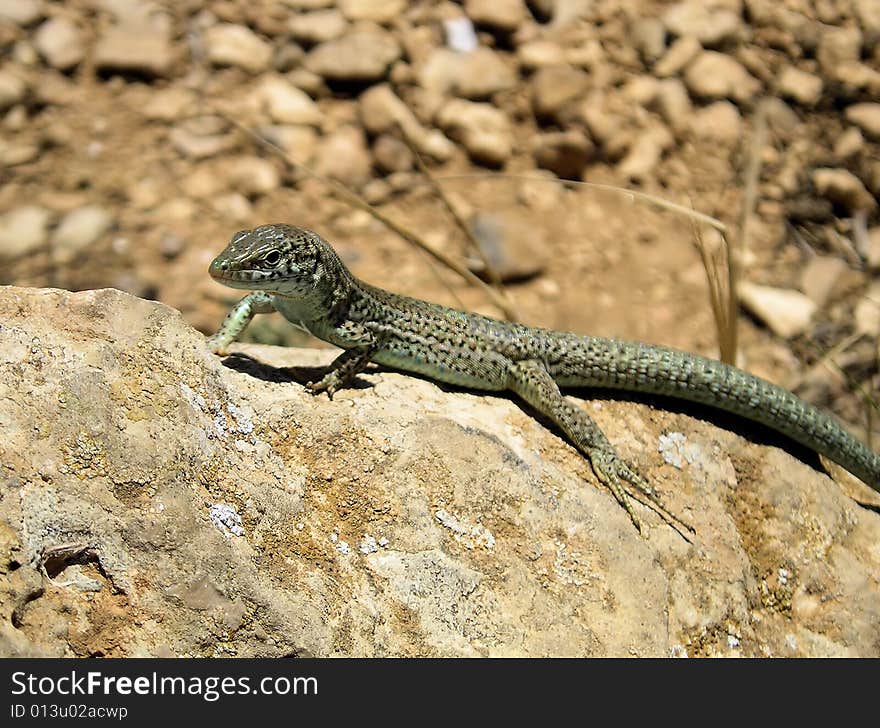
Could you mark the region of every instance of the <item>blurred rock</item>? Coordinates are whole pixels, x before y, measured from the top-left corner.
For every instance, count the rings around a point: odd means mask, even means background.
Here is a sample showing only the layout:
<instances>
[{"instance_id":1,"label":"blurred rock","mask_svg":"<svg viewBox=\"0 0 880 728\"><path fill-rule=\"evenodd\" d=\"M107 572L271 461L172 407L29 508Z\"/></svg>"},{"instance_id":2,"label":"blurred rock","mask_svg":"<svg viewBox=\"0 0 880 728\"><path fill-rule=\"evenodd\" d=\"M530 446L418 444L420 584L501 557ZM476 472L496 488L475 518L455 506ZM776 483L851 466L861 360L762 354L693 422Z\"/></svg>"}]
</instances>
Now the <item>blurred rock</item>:
<instances>
[{"instance_id":1,"label":"blurred rock","mask_svg":"<svg viewBox=\"0 0 880 728\"><path fill-rule=\"evenodd\" d=\"M743 32L742 22L739 15L725 8L713 7L707 3L691 0L671 6L663 15L663 21L668 32L679 37L692 37L698 40L701 45L712 47L737 39Z\"/></svg>"},{"instance_id":2,"label":"blurred rock","mask_svg":"<svg viewBox=\"0 0 880 728\"><path fill-rule=\"evenodd\" d=\"M423 127L416 118L411 109L399 98L394 93L386 83L369 89L360 96L360 110L362 123L370 134L377 135L384 133L396 133L398 125L421 154L427 155L439 161L446 161L454 153L454 144L439 131Z\"/></svg>"},{"instance_id":3,"label":"blurred rock","mask_svg":"<svg viewBox=\"0 0 880 728\"><path fill-rule=\"evenodd\" d=\"M40 0L0 0L0 20L7 20L20 26L24 27L34 24L44 16L44 3Z\"/></svg>"},{"instance_id":4,"label":"blurred rock","mask_svg":"<svg viewBox=\"0 0 880 728\"><path fill-rule=\"evenodd\" d=\"M825 306L838 280L848 269L847 264L841 258L830 256L816 255L809 259L801 274L801 290L820 308Z\"/></svg>"},{"instance_id":5,"label":"blurred rock","mask_svg":"<svg viewBox=\"0 0 880 728\"><path fill-rule=\"evenodd\" d=\"M319 140L313 169L321 175L335 179L348 186L357 188L362 186L370 179L372 162L363 131L357 126L344 126L333 133Z\"/></svg>"},{"instance_id":6,"label":"blurred rock","mask_svg":"<svg viewBox=\"0 0 880 728\"><path fill-rule=\"evenodd\" d=\"M279 147L296 162L309 165L316 152L318 137L318 133L313 127L301 125L270 125L259 128L259 133L266 139Z\"/></svg>"},{"instance_id":7,"label":"blurred rock","mask_svg":"<svg viewBox=\"0 0 880 728\"><path fill-rule=\"evenodd\" d=\"M14 260L45 247L48 241L48 229L51 217L51 212L45 208L34 205L26 205L14 209L0 216L0 260Z\"/></svg>"},{"instance_id":8,"label":"blurred rock","mask_svg":"<svg viewBox=\"0 0 880 728\"><path fill-rule=\"evenodd\" d=\"M533 139L533 155L536 163L539 167L550 170L560 178L578 180L582 179L585 168L592 159L595 153L595 146L583 133L575 130L559 132L549 132L536 135Z\"/></svg>"},{"instance_id":9,"label":"blurred rock","mask_svg":"<svg viewBox=\"0 0 880 728\"><path fill-rule=\"evenodd\" d=\"M258 92L260 99L274 122L282 124L298 124L319 126L323 119L323 115L315 102L303 91L293 85L282 76L270 75L262 79Z\"/></svg>"},{"instance_id":10,"label":"blurred rock","mask_svg":"<svg viewBox=\"0 0 880 728\"><path fill-rule=\"evenodd\" d=\"M845 115L847 120L860 128L871 139L880 141L880 103L857 103L846 108Z\"/></svg>"},{"instance_id":11,"label":"blurred rock","mask_svg":"<svg viewBox=\"0 0 880 728\"><path fill-rule=\"evenodd\" d=\"M481 47L469 53L458 53L446 48L435 49L423 63L418 73L419 83L426 90L443 95L454 94L473 100L485 99L496 93L513 87L517 80L515 74L492 49Z\"/></svg>"},{"instance_id":12,"label":"blurred rock","mask_svg":"<svg viewBox=\"0 0 880 728\"><path fill-rule=\"evenodd\" d=\"M222 171L225 183L228 188L249 198L257 197L277 189L280 185L280 176L275 165L263 158L252 156L239 156L224 159L222 165Z\"/></svg>"},{"instance_id":13,"label":"blurred rock","mask_svg":"<svg viewBox=\"0 0 880 728\"><path fill-rule=\"evenodd\" d=\"M246 26L227 23L221 23L208 28L204 34L205 51L208 59L214 66L232 66L241 68L252 73L259 73L270 69L272 57L272 46Z\"/></svg>"},{"instance_id":14,"label":"blurred rock","mask_svg":"<svg viewBox=\"0 0 880 728\"><path fill-rule=\"evenodd\" d=\"M658 84L656 97L654 102L661 116L676 134L680 134L687 129L693 113L692 105L684 84L678 79L664 79Z\"/></svg>"},{"instance_id":15,"label":"blurred rock","mask_svg":"<svg viewBox=\"0 0 880 728\"><path fill-rule=\"evenodd\" d=\"M407 8L407 0L339 0L338 4L341 11L348 20L355 21L361 20L382 23L388 23L402 15Z\"/></svg>"},{"instance_id":16,"label":"blurred rock","mask_svg":"<svg viewBox=\"0 0 880 728\"><path fill-rule=\"evenodd\" d=\"M713 51L702 51L688 67L685 73L685 81L690 92L698 97L712 99L730 98L741 103L751 99L761 90L761 84L739 62L727 55Z\"/></svg>"},{"instance_id":17,"label":"blurred rock","mask_svg":"<svg viewBox=\"0 0 880 728\"><path fill-rule=\"evenodd\" d=\"M406 143L395 137L388 134L382 134L372 144L372 154L378 168L385 173L411 170L414 163L413 155Z\"/></svg>"},{"instance_id":18,"label":"blurred rock","mask_svg":"<svg viewBox=\"0 0 880 728\"><path fill-rule=\"evenodd\" d=\"M495 167L500 166L511 156L513 144L513 134L509 120L503 112L489 104L472 102L459 99L453 99L444 105L437 114L437 123L450 136L461 143L474 161Z\"/></svg>"},{"instance_id":19,"label":"blurred rock","mask_svg":"<svg viewBox=\"0 0 880 728\"><path fill-rule=\"evenodd\" d=\"M345 33L349 25L342 13L336 9L327 9L313 12L293 15L289 21L289 29L294 39L308 45L312 45L337 39Z\"/></svg>"},{"instance_id":20,"label":"blurred rock","mask_svg":"<svg viewBox=\"0 0 880 728\"><path fill-rule=\"evenodd\" d=\"M832 202L845 208L848 212L853 213L859 210L873 210L877 205L877 201L865 187L861 180L846 169L838 168L822 168L813 170L811 177L814 185L818 193Z\"/></svg>"},{"instance_id":21,"label":"blurred rock","mask_svg":"<svg viewBox=\"0 0 880 728\"><path fill-rule=\"evenodd\" d=\"M523 0L465 0L464 5L465 13L475 24L485 26L506 33L511 33L516 30L525 19L528 13Z\"/></svg>"},{"instance_id":22,"label":"blurred rock","mask_svg":"<svg viewBox=\"0 0 880 728\"><path fill-rule=\"evenodd\" d=\"M201 159L210 157L229 151L235 147L237 143L235 135L229 132L227 123L221 118L214 116L202 116L191 118L175 125L169 132L169 140L177 151L191 159Z\"/></svg>"},{"instance_id":23,"label":"blurred rock","mask_svg":"<svg viewBox=\"0 0 880 728\"><path fill-rule=\"evenodd\" d=\"M78 208L66 214L62 219L52 235L53 255L56 263L66 264L70 262L80 253L91 246L107 232L113 223L113 219L109 212L100 206L93 204Z\"/></svg>"},{"instance_id":24,"label":"blurred rock","mask_svg":"<svg viewBox=\"0 0 880 728\"><path fill-rule=\"evenodd\" d=\"M868 234L868 245L865 254L869 268L873 271L880 270L880 225L869 229Z\"/></svg>"},{"instance_id":25,"label":"blurred rock","mask_svg":"<svg viewBox=\"0 0 880 728\"><path fill-rule=\"evenodd\" d=\"M783 97L791 99L805 106L813 106L820 100L823 89L823 82L821 77L800 70L792 66L787 66L780 75L778 81L778 90Z\"/></svg>"},{"instance_id":26,"label":"blurred rock","mask_svg":"<svg viewBox=\"0 0 880 728\"><path fill-rule=\"evenodd\" d=\"M541 274L546 266L546 240L541 239L542 235L530 222L529 216L512 213L506 214L478 213L470 220L470 228L485 258L502 284L524 281ZM468 260L468 267L486 280L491 280L481 256Z\"/></svg>"},{"instance_id":27,"label":"blurred rock","mask_svg":"<svg viewBox=\"0 0 880 728\"><path fill-rule=\"evenodd\" d=\"M856 332L866 335L875 340L880 336L880 282L875 281L870 286L863 297L861 297L855 307L853 316Z\"/></svg>"},{"instance_id":28,"label":"blurred rock","mask_svg":"<svg viewBox=\"0 0 880 728\"><path fill-rule=\"evenodd\" d=\"M173 85L167 88L156 91L150 95L145 105L141 108L141 112L149 119L164 121L174 121L190 115L198 108L198 98L194 92L181 86Z\"/></svg>"},{"instance_id":29,"label":"blurred rock","mask_svg":"<svg viewBox=\"0 0 880 728\"><path fill-rule=\"evenodd\" d=\"M386 76L389 66L400 58L402 50L399 44L393 35L377 27L372 30L361 30L352 32L338 39L319 44L307 54L304 67L330 81L357 82L378 81Z\"/></svg>"},{"instance_id":30,"label":"blurred rock","mask_svg":"<svg viewBox=\"0 0 880 728\"><path fill-rule=\"evenodd\" d=\"M748 281L740 281L738 289L741 302L751 313L763 322L776 334L784 338L791 338L808 330L817 305L804 294L798 291L754 284Z\"/></svg>"},{"instance_id":31,"label":"blurred rock","mask_svg":"<svg viewBox=\"0 0 880 728\"><path fill-rule=\"evenodd\" d=\"M37 50L50 66L60 70L65 71L77 65L83 58L85 54L85 47L83 35L77 25L63 15L48 20L39 27L34 36L34 44Z\"/></svg>"},{"instance_id":32,"label":"blurred rock","mask_svg":"<svg viewBox=\"0 0 880 728\"><path fill-rule=\"evenodd\" d=\"M544 119L557 117L566 105L572 102L585 93L589 86L589 76L585 71L565 66L538 69L530 82L531 90L532 108L537 118Z\"/></svg>"},{"instance_id":33,"label":"blurred rock","mask_svg":"<svg viewBox=\"0 0 880 728\"><path fill-rule=\"evenodd\" d=\"M822 72L831 78L838 79L840 68L851 62L858 62L861 56L862 34L857 27L846 27L824 26L819 36L819 43L816 55Z\"/></svg>"},{"instance_id":34,"label":"blurred rock","mask_svg":"<svg viewBox=\"0 0 880 728\"><path fill-rule=\"evenodd\" d=\"M551 66L560 66L565 64L565 51L558 43L544 39L537 39L520 45L517 49L517 58L521 67L525 70L530 71Z\"/></svg>"},{"instance_id":35,"label":"blurred rock","mask_svg":"<svg viewBox=\"0 0 880 728\"><path fill-rule=\"evenodd\" d=\"M171 74L175 60L170 17L152 2L135 3L122 2L111 5L116 22L102 31L94 47L93 60L98 71L136 73L153 77L165 77Z\"/></svg>"},{"instance_id":36,"label":"blurred rock","mask_svg":"<svg viewBox=\"0 0 880 728\"><path fill-rule=\"evenodd\" d=\"M650 17L639 17L633 24L631 29L633 44L647 64L652 64L663 55L666 50L666 29L661 19Z\"/></svg>"},{"instance_id":37,"label":"blurred rock","mask_svg":"<svg viewBox=\"0 0 880 728\"><path fill-rule=\"evenodd\" d=\"M865 148L865 140L859 129L854 127L850 127L844 131L835 141L833 150L835 159L839 161L844 161L860 154Z\"/></svg>"},{"instance_id":38,"label":"blurred rock","mask_svg":"<svg viewBox=\"0 0 880 728\"><path fill-rule=\"evenodd\" d=\"M728 147L735 145L740 138L742 121L739 111L735 105L727 101L718 101L696 111L690 121L691 132L700 139L713 140L721 143Z\"/></svg>"},{"instance_id":39,"label":"blurred rock","mask_svg":"<svg viewBox=\"0 0 880 728\"><path fill-rule=\"evenodd\" d=\"M665 55L655 64L653 71L656 76L662 78L678 75L687 65L693 61L702 50L700 43L694 37L686 36L675 41L669 48Z\"/></svg>"},{"instance_id":40,"label":"blurred rock","mask_svg":"<svg viewBox=\"0 0 880 728\"><path fill-rule=\"evenodd\" d=\"M443 20L443 24L447 47L454 51L462 53L468 53L476 50L479 46L479 40L472 22L467 16L459 16L457 17Z\"/></svg>"},{"instance_id":41,"label":"blurred rock","mask_svg":"<svg viewBox=\"0 0 880 728\"><path fill-rule=\"evenodd\" d=\"M628 180L635 182L642 182L652 174L665 151L673 145L673 140L672 136L665 126L658 125L651 128L640 131L635 138L627 154L617 166L618 173Z\"/></svg>"},{"instance_id":42,"label":"blurred rock","mask_svg":"<svg viewBox=\"0 0 880 728\"><path fill-rule=\"evenodd\" d=\"M25 97L27 86L24 80L17 74L8 69L0 69L0 111L4 111L9 108L21 102Z\"/></svg>"}]
</instances>

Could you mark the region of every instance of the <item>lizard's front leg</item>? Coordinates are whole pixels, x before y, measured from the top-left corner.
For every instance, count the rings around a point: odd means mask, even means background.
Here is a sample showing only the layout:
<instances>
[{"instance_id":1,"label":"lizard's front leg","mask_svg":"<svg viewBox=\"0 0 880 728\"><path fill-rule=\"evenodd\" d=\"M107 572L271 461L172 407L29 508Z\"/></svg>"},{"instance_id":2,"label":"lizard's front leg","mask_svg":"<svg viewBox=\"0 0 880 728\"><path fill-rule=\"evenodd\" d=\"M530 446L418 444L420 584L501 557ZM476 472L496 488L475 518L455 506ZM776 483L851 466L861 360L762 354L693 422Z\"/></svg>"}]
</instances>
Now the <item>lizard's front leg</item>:
<instances>
[{"instance_id":1,"label":"lizard's front leg","mask_svg":"<svg viewBox=\"0 0 880 728\"><path fill-rule=\"evenodd\" d=\"M326 391L329 398L333 398L334 393L343 387L365 368L379 347L378 342L374 335L358 324L352 322L348 322L334 331L337 341L343 341L351 346L344 351L331 363L329 371L319 380L315 382L309 382L306 386L314 393Z\"/></svg>"},{"instance_id":2,"label":"lizard's front leg","mask_svg":"<svg viewBox=\"0 0 880 728\"><path fill-rule=\"evenodd\" d=\"M250 322L255 314L262 313L272 313L275 309L273 295L262 292L253 292L239 301L230 311L224 319L217 332L207 339L207 345L213 353L221 355L227 354L229 345L237 339Z\"/></svg>"},{"instance_id":3,"label":"lizard's front leg","mask_svg":"<svg viewBox=\"0 0 880 728\"><path fill-rule=\"evenodd\" d=\"M656 495L645 480L621 458L595 422L581 409L575 406L562 395L558 386L542 362L534 360L514 362L508 374L508 387L523 399L559 426L575 446L588 457L597 476L610 490L629 515L636 528L641 531L641 524L623 487L621 480L628 482L640 490L652 501L659 506Z\"/></svg>"}]
</instances>

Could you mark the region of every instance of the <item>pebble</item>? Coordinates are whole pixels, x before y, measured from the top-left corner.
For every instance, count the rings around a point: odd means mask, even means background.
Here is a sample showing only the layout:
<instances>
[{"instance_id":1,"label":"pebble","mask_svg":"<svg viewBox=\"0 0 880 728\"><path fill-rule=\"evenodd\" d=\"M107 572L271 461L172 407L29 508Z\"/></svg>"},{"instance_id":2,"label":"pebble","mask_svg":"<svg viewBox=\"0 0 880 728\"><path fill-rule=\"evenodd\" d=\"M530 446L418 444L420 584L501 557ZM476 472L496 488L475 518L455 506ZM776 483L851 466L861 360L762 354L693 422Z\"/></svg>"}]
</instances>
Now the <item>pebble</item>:
<instances>
[{"instance_id":1,"label":"pebble","mask_svg":"<svg viewBox=\"0 0 880 728\"><path fill-rule=\"evenodd\" d=\"M728 147L736 144L740 138L742 123L742 119L736 106L729 101L718 101L696 111L690 121L691 132L698 138L722 143Z\"/></svg>"},{"instance_id":2,"label":"pebble","mask_svg":"<svg viewBox=\"0 0 880 728\"><path fill-rule=\"evenodd\" d=\"M157 7L151 3L119 3L111 6L117 22L104 30L97 39L93 52L93 60L97 70L107 72L117 71L135 73L155 77L165 77L170 75L175 61L175 52L171 40L172 32L170 16L156 11Z\"/></svg>"},{"instance_id":3,"label":"pebble","mask_svg":"<svg viewBox=\"0 0 880 728\"><path fill-rule=\"evenodd\" d=\"M495 167L503 165L511 155L513 146L513 132L507 116L501 111L490 104L473 102L460 99L453 99L445 104L438 112L436 121L452 138L462 143L471 158L476 162Z\"/></svg>"},{"instance_id":4,"label":"pebble","mask_svg":"<svg viewBox=\"0 0 880 728\"><path fill-rule=\"evenodd\" d=\"M557 118L564 107L585 93L589 87L589 76L585 71L565 66L542 68L535 73L530 83L532 106L535 116L540 119Z\"/></svg>"},{"instance_id":5,"label":"pebble","mask_svg":"<svg viewBox=\"0 0 880 728\"><path fill-rule=\"evenodd\" d=\"M560 45L550 40L540 39L524 43L517 48L517 58L521 67L525 70L529 71L552 66L560 66L565 64L565 51Z\"/></svg>"},{"instance_id":6,"label":"pebble","mask_svg":"<svg viewBox=\"0 0 880 728\"><path fill-rule=\"evenodd\" d=\"M798 291L755 284L748 281L740 281L738 288L739 297L745 308L769 327L775 334L784 338L791 338L807 331L816 310L816 304L804 294Z\"/></svg>"},{"instance_id":7,"label":"pebble","mask_svg":"<svg viewBox=\"0 0 880 728\"><path fill-rule=\"evenodd\" d=\"M48 228L51 216L50 211L42 207L31 205L26 205L12 210L0 216L0 259L11 261L44 247L48 240Z\"/></svg>"},{"instance_id":8,"label":"pebble","mask_svg":"<svg viewBox=\"0 0 880 728\"><path fill-rule=\"evenodd\" d=\"M376 138L372 146L372 154L378 168L385 173L407 171L412 169L414 161L412 153L406 143L395 137L388 134L383 134Z\"/></svg>"},{"instance_id":9,"label":"pebble","mask_svg":"<svg viewBox=\"0 0 880 728\"><path fill-rule=\"evenodd\" d=\"M250 198L262 195L277 189L281 182L279 173L275 165L266 159L254 156L240 156L224 160L222 168L225 179L226 186Z\"/></svg>"},{"instance_id":10,"label":"pebble","mask_svg":"<svg viewBox=\"0 0 880 728\"><path fill-rule=\"evenodd\" d=\"M59 70L65 71L72 68L81 62L85 54L85 48L83 36L77 25L62 15L48 20L37 29L34 38L34 44L37 50L50 66Z\"/></svg>"},{"instance_id":11,"label":"pebble","mask_svg":"<svg viewBox=\"0 0 880 728\"><path fill-rule=\"evenodd\" d=\"M308 45L313 45L333 40L342 36L350 25L338 9L327 9L314 12L294 15L289 21L288 27L294 39Z\"/></svg>"},{"instance_id":12,"label":"pebble","mask_svg":"<svg viewBox=\"0 0 880 728\"><path fill-rule=\"evenodd\" d=\"M820 168L813 170L811 177L814 185L818 193L832 202L841 206L851 213L861 210L873 210L877 205L877 201L865 187L861 180L846 169L838 168Z\"/></svg>"},{"instance_id":13,"label":"pebble","mask_svg":"<svg viewBox=\"0 0 880 728\"><path fill-rule=\"evenodd\" d=\"M865 33L871 37L874 42L880 37L880 4L875 0L854 0L853 4L853 8L862 28Z\"/></svg>"},{"instance_id":14,"label":"pebble","mask_svg":"<svg viewBox=\"0 0 880 728\"><path fill-rule=\"evenodd\" d=\"M523 0L465 0L464 10L467 15L475 24L506 33L512 33L525 21L527 10Z\"/></svg>"},{"instance_id":15,"label":"pebble","mask_svg":"<svg viewBox=\"0 0 880 728\"><path fill-rule=\"evenodd\" d=\"M880 140L880 103L859 103L847 107L845 114L847 121L857 126L870 138L876 140Z\"/></svg>"},{"instance_id":16,"label":"pebble","mask_svg":"<svg viewBox=\"0 0 880 728\"><path fill-rule=\"evenodd\" d=\"M22 27L28 26L34 24L44 16L44 8L43 3L39 0L0 0L0 20L6 20Z\"/></svg>"},{"instance_id":17,"label":"pebble","mask_svg":"<svg viewBox=\"0 0 880 728\"><path fill-rule=\"evenodd\" d=\"M147 118L160 121L174 121L184 116L198 108L198 99L194 92L181 86L174 85L152 93L141 111Z\"/></svg>"},{"instance_id":18,"label":"pebble","mask_svg":"<svg viewBox=\"0 0 880 728\"><path fill-rule=\"evenodd\" d=\"M742 23L739 14L725 8L713 7L708 3L691 0L671 6L663 15L663 22L670 33L679 37L693 37L704 46L717 46L726 42L736 40L742 33Z\"/></svg>"},{"instance_id":19,"label":"pebble","mask_svg":"<svg viewBox=\"0 0 880 728\"><path fill-rule=\"evenodd\" d=\"M221 23L208 28L204 34L205 53L208 59L214 66L230 66L237 67L252 73L259 73L269 69L272 58L272 46L245 26L227 23Z\"/></svg>"},{"instance_id":20,"label":"pebble","mask_svg":"<svg viewBox=\"0 0 880 728\"><path fill-rule=\"evenodd\" d=\"M385 77L391 64L401 57L402 49L394 36L380 28L366 31L355 31L338 39L319 44L307 54L304 62L307 69L330 81L367 82L378 81Z\"/></svg>"},{"instance_id":21,"label":"pebble","mask_svg":"<svg viewBox=\"0 0 880 728\"><path fill-rule=\"evenodd\" d=\"M446 40L446 46L452 50L462 53L470 52L476 50L479 46L479 42L473 24L470 19L464 16L461 16L443 20L444 31Z\"/></svg>"},{"instance_id":22,"label":"pebble","mask_svg":"<svg viewBox=\"0 0 880 728\"><path fill-rule=\"evenodd\" d=\"M41 150L39 146L32 144L7 144L2 140L0 140L0 167L11 167L30 162L38 158Z\"/></svg>"},{"instance_id":23,"label":"pebble","mask_svg":"<svg viewBox=\"0 0 880 728\"><path fill-rule=\"evenodd\" d=\"M654 103L661 116L664 120L676 134L680 134L687 129L693 113L692 105L684 84L678 78L670 78L659 81Z\"/></svg>"},{"instance_id":24,"label":"pebble","mask_svg":"<svg viewBox=\"0 0 880 728\"><path fill-rule=\"evenodd\" d=\"M869 228L867 236L867 248L865 254L869 268L873 271L880 270L880 226Z\"/></svg>"},{"instance_id":25,"label":"pebble","mask_svg":"<svg viewBox=\"0 0 880 728\"><path fill-rule=\"evenodd\" d=\"M540 167L551 171L561 178L578 180L582 179L585 168L595 155L595 146L583 133L575 130L555 132L549 132L537 135L533 141L533 154L536 164Z\"/></svg>"},{"instance_id":26,"label":"pebble","mask_svg":"<svg viewBox=\"0 0 880 728\"><path fill-rule=\"evenodd\" d=\"M861 153L865 146L865 140L860 130L855 127L849 127L836 139L833 147L834 155L837 160L843 161L854 157Z\"/></svg>"},{"instance_id":27,"label":"pebble","mask_svg":"<svg viewBox=\"0 0 880 728\"><path fill-rule=\"evenodd\" d=\"M527 215L520 216L515 214L506 215L487 213L477 213L470 221L469 226L483 254L494 272L503 283L508 283L524 281L539 275L544 271L546 264L545 248L536 238L536 231L528 224L529 219ZM474 273L488 278L482 256L468 261L468 266Z\"/></svg>"},{"instance_id":28,"label":"pebble","mask_svg":"<svg viewBox=\"0 0 880 728\"><path fill-rule=\"evenodd\" d=\"M651 129L640 132L634 141L626 155L617 166L618 173L628 180L635 182L642 182L650 176L659 162L665 150L669 149L673 144L673 139L671 134L665 126L658 125Z\"/></svg>"},{"instance_id":29,"label":"pebble","mask_svg":"<svg viewBox=\"0 0 880 728\"><path fill-rule=\"evenodd\" d=\"M303 164L310 164L316 152L318 136L317 132L312 126L290 125L270 125L260 127L259 132L262 137L281 148L284 152L296 162Z\"/></svg>"},{"instance_id":30,"label":"pebble","mask_svg":"<svg viewBox=\"0 0 880 728\"><path fill-rule=\"evenodd\" d=\"M174 126L169 133L169 139L175 149L185 156L191 159L201 159L211 157L230 150L236 145L236 140L233 134L228 133L228 126L224 120L215 116L202 116L189 119Z\"/></svg>"},{"instance_id":31,"label":"pebble","mask_svg":"<svg viewBox=\"0 0 880 728\"><path fill-rule=\"evenodd\" d=\"M296 87L283 77L272 75L264 78L261 82L258 92L260 99L274 122L282 124L320 125L324 117L317 105L308 94Z\"/></svg>"},{"instance_id":32,"label":"pebble","mask_svg":"<svg viewBox=\"0 0 880 728\"><path fill-rule=\"evenodd\" d=\"M23 101L27 88L25 81L19 76L7 69L0 69L0 111L4 111L9 108Z\"/></svg>"},{"instance_id":33,"label":"pebble","mask_svg":"<svg viewBox=\"0 0 880 728\"><path fill-rule=\"evenodd\" d=\"M846 27L824 26L819 36L819 41L816 53L820 68L824 74L833 78L839 78L839 70L848 64L859 61L860 57L863 38L860 30L856 27Z\"/></svg>"},{"instance_id":34,"label":"pebble","mask_svg":"<svg viewBox=\"0 0 880 728\"><path fill-rule=\"evenodd\" d=\"M880 334L880 282L874 282L855 306L854 319L856 332L864 334L876 339Z\"/></svg>"},{"instance_id":35,"label":"pebble","mask_svg":"<svg viewBox=\"0 0 880 728\"><path fill-rule=\"evenodd\" d=\"M671 45L666 53L654 66L653 72L657 77L662 78L679 75L687 65L691 63L702 50L701 43L691 36L685 36L677 40Z\"/></svg>"},{"instance_id":36,"label":"pebble","mask_svg":"<svg viewBox=\"0 0 880 728\"><path fill-rule=\"evenodd\" d=\"M372 21L378 23L388 23L402 15L408 6L406 0L339 0L339 7L343 15L350 21Z\"/></svg>"},{"instance_id":37,"label":"pebble","mask_svg":"<svg viewBox=\"0 0 880 728\"><path fill-rule=\"evenodd\" d=\"M640 17L632 25L631 32L633 44L647 64L652 64L660 58L666 50L666 29L661 19L650 17Z\"/></svg>"},{"instance_id":38,"label":"pebble","mask_svg":"<svg viewBox=\"0 0 880 728\"><path fill-rule=\"evenodd\" d=\"M792 66L788 66L781 73L778 80L778 90L783 97L791 99L805 106L813 106L820 100L823 90L823 82L821 77L798 69Z\"/></svg>"},{"instance_id":39,"label":"pebble","mask_svg":"<svg viewBox=\"0 0 880 728\"><path fill-rule=\"evenodd\" d=\"M81 252L92 245L103 235L108 231L113 223L113 218L107 211L98 205L91 204L73 210L64 216L52 235L53 251L55 262L65 264L70 262Z\"/></svg>"},{"instance_id":40,"label":"pebble","mask_svg":"<svg viewBox=\"0 0 880 728\"><path fill-rule=\"evenodd\" d=\"M358 126L344 126L319 140L314 167L319 174L335 179L351 187L361 187L371 178L372 162L364 133Z\"/></svg>"},{"instance_id":41,"label":"pebble","mask_svg":"<svg viewBox=\"0 0 880 728\"><path fill-rule=\"evenodd\" d=\"M691 93L699 97L713 99L729 98L739 102L745 102L751 99L760 91L761 85L738 61L725 54L713 51L702 51L688 67L685 73L685 82Z\"/></svg>"},{"instance_id":42,"label":"pebble","mask_svg":"<svg viewBox=\"0 0 880 728\"><path fill-rule=\"evenodd\" d=\"M429 55L421 66L418 75L419 85L430 92L445 95L452 94L473 100L484 100L496 93L513 87L517 80L514 73L495 51L485 47L481 47L469 53L458 53L446 48L438 48Z\"/></svg>"},{"instance_id":43,"label":"pebble","mask_svg":"<svg viewBox=\"0 0 880 728\"><path fill-rule=\"evenodd\" d=\"M423 127L409 107L398 97L387 84L371 87L360 96L360 114L362 122L369 133L375 136L384 133L395 133L398 124L420 153L441 161L449 160L456 146L439 131Z\"/></svg>"},{"instance_id":44,"label":"pebble","mask_svg":"<svg viewBox=\"0 0 880 728\"><path fill-rule=\"evenodd\" d=\"M801 274L801 281L800 288L820 309L827 303L834 288L840 278L848 269L846 262L840 258L832 256L816 255L809 259Z\"/></svg>"}]
</instances>

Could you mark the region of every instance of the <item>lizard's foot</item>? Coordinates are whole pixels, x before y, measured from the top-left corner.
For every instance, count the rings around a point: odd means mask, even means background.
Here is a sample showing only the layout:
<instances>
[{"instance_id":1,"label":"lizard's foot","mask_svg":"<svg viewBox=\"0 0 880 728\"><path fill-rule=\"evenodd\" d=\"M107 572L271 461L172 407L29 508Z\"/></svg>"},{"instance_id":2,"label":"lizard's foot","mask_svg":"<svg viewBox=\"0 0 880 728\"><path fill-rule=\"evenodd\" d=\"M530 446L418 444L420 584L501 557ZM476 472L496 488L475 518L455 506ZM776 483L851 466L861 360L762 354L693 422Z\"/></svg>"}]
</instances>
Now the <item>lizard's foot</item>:
<instances>
[{"instance_id":1,"label":"lizard's foot","mask_svg":"<svg viewBox=\"0 0 880 728\"><path fill-rule=\"evenodd\" d=\"M600 481L609 488L616 499L626 511L634 525L640 533L643 531L641 522L632 507L632 499L624 487L624 483L629 483L646 498L635 498L656 512L664 521L675 529L686 541L691 542L676 524L680 524L693 534L694 528L679 518L671 515L662 503L658 495L643 476L625 462L611 446L603 447L599 446L592 449L589 454L592 467Z\"/></svg>"},{"instance_id":2,"label":"lizard's foot","mask_svg":"<svg viewBox=\"0 0 880 728\"><path fill-rule=\"evenodd\" d=\"M344 383L336 370L332 370L325 375L319 380L314 382L309 382L305 385L309 391L314 394L318 394L323 391L326 391L330 400L332 400L335 393L342 387Z\"/></svg>"},{"instance_id":3,"label":"lizard's foot","mask_svg":"<svg viewBox=\"0 0 880 728\"><path fill-rule=\"evenodd\" d=\"M220 337L217 333L206 338L206 343L208 348L211 352L220 356L226 356L229 352L228 350L229 342Z\"/></svg>"}]
</instances>

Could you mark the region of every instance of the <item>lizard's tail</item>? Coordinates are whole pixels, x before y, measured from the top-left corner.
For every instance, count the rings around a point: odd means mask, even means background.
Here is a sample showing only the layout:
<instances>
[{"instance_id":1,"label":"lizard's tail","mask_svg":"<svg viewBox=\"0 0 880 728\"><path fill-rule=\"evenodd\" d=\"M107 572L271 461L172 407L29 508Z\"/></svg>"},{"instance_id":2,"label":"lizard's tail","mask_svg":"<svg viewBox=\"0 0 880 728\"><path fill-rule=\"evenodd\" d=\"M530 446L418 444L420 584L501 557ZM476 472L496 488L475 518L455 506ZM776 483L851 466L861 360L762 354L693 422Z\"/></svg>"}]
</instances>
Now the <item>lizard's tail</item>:
<instances>
[{"instance_id":1,"label":"lizard's tail","mask_svg":"<svg viewBox=\"0 0 880 728\"><path fill-rule=\"evenodd\" d=\"M597 337L579 337L561 342L565 353L554 363L553 344L549 346L548 367L560 386L602 387L650 393L696 402L732 413L763 424L822 454L880 492L880 456L850 434L830 416L785 389L724 363L672 349Z\"/></svg>"}]
</instances>

